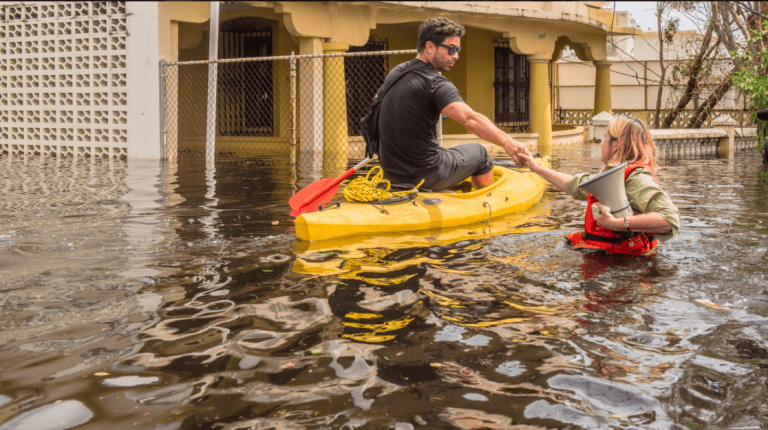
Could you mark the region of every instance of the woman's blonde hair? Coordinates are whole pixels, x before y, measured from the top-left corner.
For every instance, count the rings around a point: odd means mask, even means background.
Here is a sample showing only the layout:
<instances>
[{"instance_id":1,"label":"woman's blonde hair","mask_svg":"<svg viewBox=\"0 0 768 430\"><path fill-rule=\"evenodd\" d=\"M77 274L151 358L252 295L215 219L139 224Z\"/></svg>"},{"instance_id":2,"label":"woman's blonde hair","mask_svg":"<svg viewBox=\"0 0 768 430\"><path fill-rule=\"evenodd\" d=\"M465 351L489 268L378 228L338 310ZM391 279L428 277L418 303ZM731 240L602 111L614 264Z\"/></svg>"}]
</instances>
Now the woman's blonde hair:
<instances>
[{"instance_id":1,"label":"woman's blonde hair","mask_svg":"<svg viewBox=\"0 0 768 430\"><path fill-rule=\"evenodd\" d=\"M657 149L649 130L648 126L642 121L638 119L621 116L616 116L609 124L608 133L611 138L617 140L618 145L610 160L605 164L614 166L624 162L631 164L639 164L652 172L655 177L658 167L656 161L657 153Z\"/></svg>"}]
</instances>

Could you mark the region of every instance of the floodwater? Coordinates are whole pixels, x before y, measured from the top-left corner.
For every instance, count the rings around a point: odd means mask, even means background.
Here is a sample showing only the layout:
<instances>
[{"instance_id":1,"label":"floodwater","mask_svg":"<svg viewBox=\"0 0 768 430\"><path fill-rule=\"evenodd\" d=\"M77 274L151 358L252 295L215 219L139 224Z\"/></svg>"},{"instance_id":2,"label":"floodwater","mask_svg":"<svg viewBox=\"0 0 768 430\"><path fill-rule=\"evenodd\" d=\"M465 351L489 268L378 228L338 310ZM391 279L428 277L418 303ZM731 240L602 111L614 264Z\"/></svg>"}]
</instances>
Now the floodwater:
<instances>
[{"instance_id":1,"label":"floodwater","mask_svg":"<svg viewBox=\"0 0 768 430\"><path fill-rule=\"evenodd\" d=\"M521 428L768 429L768 187L760 180L760 155L753 151L739 153L734 161L712 158L663 161L659 179L681 210L680 238L663 244L655 258L624 258L574 252L563 245L564 233L581 228L585 205L550 188L540 205L524 214L455 231L327 244L296 243L286 201L293 191L312 181L312 176L254 162L180 163L178 168L143 161L0 158L0 429L410 429L414 428L495 429ZM569 173L594 170L587 147L556 148L552 164Z\"/></svg>"}]
</instances>

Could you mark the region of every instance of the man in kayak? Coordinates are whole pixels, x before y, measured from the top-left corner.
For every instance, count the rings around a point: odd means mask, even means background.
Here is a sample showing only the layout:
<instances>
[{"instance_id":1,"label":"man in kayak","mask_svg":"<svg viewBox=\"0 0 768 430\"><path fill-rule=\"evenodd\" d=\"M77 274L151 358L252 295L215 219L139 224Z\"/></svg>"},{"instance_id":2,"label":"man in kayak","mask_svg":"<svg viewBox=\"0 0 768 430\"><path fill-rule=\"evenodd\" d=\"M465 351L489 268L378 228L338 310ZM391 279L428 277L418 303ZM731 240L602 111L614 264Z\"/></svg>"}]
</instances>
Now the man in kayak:
<instances>
[{"instance_id":1,"label":"man in kayak","mask_svg":"<svg viewBox=\"0 0 768 430\"><path fill-rule=\"evenodd\" d=\"M447 189L471 176L473 184L478 189L493 183L492 160L483 146L478 143L463 144L449 149L442 148L437 144L436 128L442 114L456 121L481 138L502 147L517 164L524 162L519 154L531 155L527 147L498 128L486 116L475 111L465 103L453 83L438 72L449 71L458 59L461 48L460 39L465 33L465 27L445 18L430 18L420 26L417 58L397 66L386 78L390 80L397 69L406 67L410 70L395 82L381 101L380 113L378 126L380 137L379 157L385 178L394 184L412 187L424 180L422 188L434 190Z\"/></svg>"}]
</instances>

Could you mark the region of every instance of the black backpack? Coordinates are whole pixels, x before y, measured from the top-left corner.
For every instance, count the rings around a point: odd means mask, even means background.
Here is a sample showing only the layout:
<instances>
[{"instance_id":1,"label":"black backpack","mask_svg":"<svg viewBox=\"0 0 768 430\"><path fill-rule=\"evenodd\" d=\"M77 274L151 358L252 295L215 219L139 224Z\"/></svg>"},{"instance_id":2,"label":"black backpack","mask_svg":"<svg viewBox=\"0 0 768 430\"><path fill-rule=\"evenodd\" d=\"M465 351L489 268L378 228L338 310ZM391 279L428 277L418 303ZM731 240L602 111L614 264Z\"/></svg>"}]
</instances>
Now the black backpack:
<instances>
[{"instance_id":1,"label":"black backpack","mask_svg":"<svg viewBox=\"0 0 768 430\"><path fill-rule=\"evenodd\" d=\"M372 157L379 154L379 145L380 141L378 123L381 100L391 86L403 76L412 70L419 66L420 60L411 60L411 62L387 77L371 103L367 109L365 116L361 120L361 132L366 144L366 149L365 153L366 157Z\"/></svg>"}]
</instances>

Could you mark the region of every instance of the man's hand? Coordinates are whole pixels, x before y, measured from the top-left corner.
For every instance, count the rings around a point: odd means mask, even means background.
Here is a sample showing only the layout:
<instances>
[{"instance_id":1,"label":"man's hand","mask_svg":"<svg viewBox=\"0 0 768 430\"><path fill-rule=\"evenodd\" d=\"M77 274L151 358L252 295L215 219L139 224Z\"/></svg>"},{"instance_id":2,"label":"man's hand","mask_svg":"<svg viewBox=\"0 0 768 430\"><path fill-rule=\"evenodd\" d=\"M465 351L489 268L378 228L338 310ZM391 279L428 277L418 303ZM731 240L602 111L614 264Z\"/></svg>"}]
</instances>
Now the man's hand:
<instances>
[{"instance_id":1,"label":"man's hand","mask_svg":"<svg viewBox=\"0 0 768 430\"><path fill-rule=\"evenodd\" d=\"M528 164L528 160L520 156L523 155L532 158L533 156L525 144L514 139L510 137L502 146L507 154L514 160L517 165L523 166Z\"/></svg>"}]
</instances>

